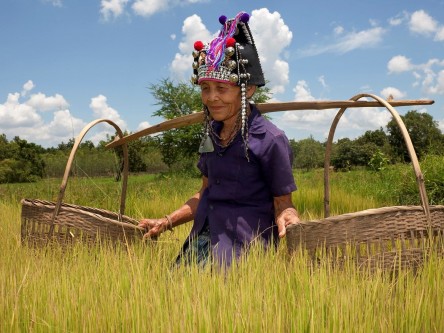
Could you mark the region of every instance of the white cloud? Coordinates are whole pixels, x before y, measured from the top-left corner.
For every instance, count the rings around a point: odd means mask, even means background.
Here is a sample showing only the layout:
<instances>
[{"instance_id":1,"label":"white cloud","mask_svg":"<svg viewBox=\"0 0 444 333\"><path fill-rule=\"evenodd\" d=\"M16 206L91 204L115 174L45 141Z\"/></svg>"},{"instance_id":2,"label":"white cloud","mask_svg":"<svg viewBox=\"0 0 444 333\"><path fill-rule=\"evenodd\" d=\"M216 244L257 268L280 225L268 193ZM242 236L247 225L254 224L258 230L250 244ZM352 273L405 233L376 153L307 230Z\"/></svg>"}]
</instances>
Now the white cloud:
<instances>
[{"instance_id":1,"label":"white cloud","mask_svg":"<svg viewBox=\"0 0 444 333\"><path fill-rule=\"evenodd\" d=\"M432 95L444 95L444 69L434 69L437 67L444 67L444 59L442 60L434 58L429 60L423 64L413 64L411 60L401 55L399 55L392 58L387 65L389 73L399 73L411 71L414 78L413 86L416 87L421 85L424 93Z\"/></svg>"},{"instance_id":2,"label":"white cloud","mask_svg":"<svg viewBox=\"0 0 444 333\"><path fill-rule=\"evenodd\" d=\"M139 131L145 129L152 126L151 125L149 122L145 121L144 121L140 123L137 127L136 131Z\"/></svg>"},{"instance_id":3,"label":"white cloud","mask_svg":"<svg viewBox=\"0 0 444 333\"><path fill-rule=\"evenodd\" d=\"M444 41L444 26L442 27L440 27L436 33L434 40L439 41Z\"/></svg>"},{"instance_id":4,"label":"white cloud","mask_svg":"<svg viewBox=\"0 0 444 333\"><path fill-rule=\"evenodd\" d=\"M27 95L27 93L31 91L35 86L32 80L28 80L23 86L23 91L22 89L21 96L23 97Z\"/></svg>"},{"instance_id":5,"label":"white cloud","mask_svg":"<svg viewBox=\"0 0 444 333\"><path fill-rule=\"evenodd\" d=\"M441 70L434 78L435 80L427 83L429 83L427 91L431 94L435 94L444 95L444 70Z\"/></svg>"},{"instance_id":6,"label":"white cloud","mask_svg":"<svg viewBox=\"0 0 444 333\"><path fill-rule=\"evenodd\" d=\"M379 129L381 127L385 127L391 119L391 113L384 108L358 108L356 109L350 109L346 114L347 126L341 125L342 119L338 125L338 129L343 129L345 133L349 127L354 129L360 132L364 131L373 130Z\"/></svg>"},{"instance_id":7,"label":"white cloud","mask_svg":"<svg viewBox=\"0 0 444 333\"><path fill-rule=\"evenodd\" d=\"M338 26L334 28L334 33L335 35L339 35L343 33L345 30L342 26Z\"/></svg>"},{"instance_id":8,"label":"white cloud","mask_svg":"<svg viewBox=\"0 0 444 333\"><path fill-rule=\"evenodd\" d=\"M431 16L423 10L419 10L414 12L411 16L409 23L409 29L414 33L420 34L428 37L433 35L435 41L444 41L444 26L442 25Z\"/></svg>"},{"instance_id":9,"label":"white cloud","mask_svg":"<svg viewBox=\"0 0 444 333\"><path fill-rule=\"evenodd\" d=\"M394 17L390 18L389 19L388 21L391 26L398 26L402 24L405 21L409 19L409 14L405 11L403 11L403 12L399 14Z\"/></svg>"},{"instance_id":10,"label":"white cloud","mask_svg":"<svg viewBox=\"0 0 444 333\"><path fill-rule=\"evenodd\" d=\"M346 111L341 117L336 130L335 138L346 137L351 138L356 137L368 130L375 130L385 126L390 121L391 117L389 112L382 108L353 108ZM322 135L326 138L334 118L338 111L337 109L327 109L323 110L286 111L277 122L279 127L286 131L304 131L318 136ZM293 90L296 94L295 99L298 101L315 101L306 82L301 80L297 84ZM390 88L393 90L386 90L398 94L395 88Z\"/></svg>"},{"instance_id":11,"label":"white cloud","mask_svg":"<svg viewBox=\"0 0 444 333\"><path fill-rule=\"evenodd\" d=\"M8 137L20 136L20 138L46 146L54 146L63 141L67 141L74 136L72 133L78 133L85 126L84 122L71 116L69 110L55 110L57 104L50 102L48 104L44 102L49 100L46 98L35 99L30 103L31 97L26 101L20 101L21 94L17 93L9 93L5 103L0 105L0 117L2 120L0 124L0 132L5 134ZM49 110L50 106L54 109L53 118L48 124L41 116L39 112ZM32 87L29 80L24 86ZM64 101L63 96L58 99ZM66 100L64 105L67 105Z\"/></svg>"},{"instance_id":12,"label":"white cloud","mask_svg":"<svg viewBox=\"0 0 444 333\"><path fill-rule=\"evenodd\" d=\"M355 32L350 33L337 44L336 48L339 53L344 53L349 52L355 49L372 47L378 44L382 41L382 36L386 31L380 27L376 27L371 29Z\"/></svg>"},{"instance_id":13,"label":"white cloud","mask_svg":"<svg viewBox=\"0 0 444 333\"><path fill-rule=\"evenodd\" d=\"M172 76L180 80L184 80L189 77L191 77L191 67L193 59L191 54L194 46L194 42L199 40L205 43L211 40L212 36L203 23L201 19L198 15L192 15L184 20L182 31L183 36L179 44L180 53L176 53L175 57L171 64L170 69Z\"/></svg>"},{"instance_id":14,"label":"white cloud","mask_svg":"<svg viewBox=\"0 0 444 333\"><path fill-rule=\"evenodd\" d=\"M132 8L135 14L141 16L148 17L160 11L165 10L167 9L171 2L170 0L137 0L133 3Z\"/></svg>"},{"instance_id":15,"label":"white cloud","mask_svg":"<svg viewBox=\"0 0 444 333\"><path fill-rule=\"evenodd\" d=\"M392 87L386 87L381 91L380 95L386 99L389 99L390 97L396 100L397 99L401 99L405 97L406 95L405 93L400 91L399 89Z\"/></svg>"},{"instance_id":16,"label":"white cloud","mask_svg":"<svg viewBox=\"0 0 444 333\"><path fill-rule=\"evenodd\" d=\"M399 73L412 70L413 68L414 67L409 59L402 55L398 55L393 57L389 61L387 66L389 71L389 73Z\"/></svg>"},{"instance_id":17,"label":"white cloud","mask_svg":"<svg viewBox=\"0 0 444 333\"><path fill-rule=\"evenodd\" d=\"M299 51L299 55L302 57L314 56L326 53L335 53L342 54L350 52L357 49L365 49L374 47L379 45L386 30L381 27L374 27L369 29L355 32L342 33L333 43L325 45L315 45L307 47Z\"/></svg>"},{"instance_id":18,"label":"white cloud","mask_svg":"<svg viewBox=\"0 0 444 333\"><path fill-rule=\"evenodd\" d=\"M305 80L299 80L293 90L294 93L295 91L295 101L312 101L316 99L311 95L311 92Z\"/></svg>"},{"instance_id":19,"label":"white cloud","mask_svg":"<svg viewBox=\"0 0 444 333\"><path fill-rule=\"evenodd\" d=\"M328 86L326 83L324 75L321 75L318 79L318 80L321 84L323 88L327 88Z\"/></svg>"},{"instance_id":20,"label":"white cloud","mask_svg":"<svg viewBox=\"0 0 444 333\"><path fill-rule=\"evenodd\" d=\"M127 126L125 121L121 119L120 115L119 115L118 111L108 105L107 101L107 97L103 95L98 95L98 96L91 98L91 102L89 106L93 112L95 118L102 118L111 120L115 123L125 132Z\"/></svg>"},{"instance_id":21,"label":"white cloud","mask_svg":"<svg viewBox=\"0 0 444 333\"><path fill-rule=\"evenodd\" d=\"M444 133L444 120L439 120L438 122L438 126L442 133Z\"/></svg>"},{"instance_id":22,"label":"white cloud","mask_svg":"<svg viewBox=\"0 0 444 333\"><path fill-rule=\"evenodd\" d=\"M435 32L437 29L438 24L437 23L432 17L423 10L419 10L419 11L414 12L411 16L409 24L409 28L412 32L424 35L429 35Z\"/></svg>"},{"instance_id":23,"label":"white cloud","mask_svg":"<svg viewBox=\"0 0 444 333\"><path fill-rule=\"evenodd\" d=\"M283 93L289 81L289 66L287 62L282 59L286 48L290 45L293 35L289 28L285 23L280 14L276 11L272 13L266 8L257 10L253 10L250 19L249 23L258 51L266 80L269 81L269 86L273 93Z\"/></svg>"},{"instance_id":24,"label":"white cloud","mask_svg":"<svg viewBox=\"0 0 444 333\"><path fill-rule=\"evenodd\" d=\"M33 126L37 124L41 124L42 120L40 116L32 106L25 104L19 102L20 94L18 93L9 93L7 99L4 104L0 104L0 117L1 121L0 126L0 132L8 132L8 130L16 127L29 126Z\"/></svg>"},{"instance_id":25,"label":"white cloud","mask_svg":"<svg viewBox=\"0 0 444 333\"><path fill-rule=\"evenodd\" d=\"M47 147L56 146L60 143L76 137L87 124L84 120L75 117L68 108L69 104L63 96L59 94L52 96L48 96L40 92L27 97L27 92L34 88L34 83L30 80L23 85L23 93L9 93L4 103L0 105L0 133L4 133L9 139L17 135L21 138ZM92 111L92 119L105 118L114 121L123 131L126 130L126 124L121 118L118 112L108 105L106 96L99 95L91 99L90 107ZM90 131L88 139L92 141L96 144L101 140L105 139L107 134L112 135L116 134L113 128L105 123Z\"/></svg>"},{"instance_id":26,"label":"white cloud","mask_svg":"<svg viewBox=\"0 0 444 333\"><path fill-rule=\"evenodd\" d=\"M69 110L62 110L54 112L53 118L48 124L44 125L44 133L41 133L39 139L44 140L56 140L57 142L66 141L78 135L86 124L82 119L76 118L71 114Z\"/></svg>"},{"instance_id":27,"label":"white cloud","mask_svg":"<svg viewBox=\"0 0 444 333\"><path fill-rule=\"evenodd\" d=\"M36 94L32 94L26 104L30 106L39 111L50 111L64 109L69 107L69 105L62 95L56 94L53 96L47 96L40 92Z\"/></svg>"},{"instance_id":28,"label":"white cloud","mask_svg":"<svg viewBox=\"0 0 444 333\"><path fill-rule=\"evenodd\" d=\"M124 8L127 4L129 0L101 0L101 7L100 12L102 16L105 20L109 20L111 16L115 18L119 16L124 12Z\"/></svg>"},{"instance_id":29,"label":"white cloud","mask_svg":"<svg viewBox=\"0 0 444 333\"><path fill-rule=\"evenodd\" d=\"M56 7L62 7L62 0L45 0L43 1L51 4Z\"/></svg>"}]
</instances>

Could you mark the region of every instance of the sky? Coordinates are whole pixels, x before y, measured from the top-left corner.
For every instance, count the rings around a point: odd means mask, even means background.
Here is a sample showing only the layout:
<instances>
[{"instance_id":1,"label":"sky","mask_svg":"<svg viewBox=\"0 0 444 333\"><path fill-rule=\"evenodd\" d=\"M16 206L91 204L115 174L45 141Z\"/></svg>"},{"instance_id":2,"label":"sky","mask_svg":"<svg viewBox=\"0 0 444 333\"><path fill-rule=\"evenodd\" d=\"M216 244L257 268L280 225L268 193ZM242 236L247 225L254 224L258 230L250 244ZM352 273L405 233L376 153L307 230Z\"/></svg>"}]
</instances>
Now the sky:
<instances>
[{"instance_id":1,"label":"sky","mask_svg":"<svg viewBox=\"0 0 444 333\"><path fill-rule=\"evenodd\" d=\"M219 16L233 17L242 10L250 14L250 25L258 50L266 79L273 94L272 101L346 100L360 93L374 94L387 99L390 95L395 99L433 99L434 105L395 108L402 115L411 110L429 113L444 133L444 0L375 0L371 1L341 0L295 1L193 0L0 0L0 130L10 141L16 136L44 147L54 147L77 136L88 123L99 118L111 119L123 130L133 132L159 123L164 120L152 115L159 108L148 87L169 78L177 82L189 82L192 72L192 52L194 41L208 42L220 29ZM270 113L273 122L284 131L290 139L300 140L311 137L324 142L337 110L306 110ZM346 137L353 139L367 131L384 128L392 116L383 108L354 108L346 111L339 123L334 139ZM94 128L85 139L97 143L115 130L110 126L102 124Z\"/></svg>"}]
</instances>

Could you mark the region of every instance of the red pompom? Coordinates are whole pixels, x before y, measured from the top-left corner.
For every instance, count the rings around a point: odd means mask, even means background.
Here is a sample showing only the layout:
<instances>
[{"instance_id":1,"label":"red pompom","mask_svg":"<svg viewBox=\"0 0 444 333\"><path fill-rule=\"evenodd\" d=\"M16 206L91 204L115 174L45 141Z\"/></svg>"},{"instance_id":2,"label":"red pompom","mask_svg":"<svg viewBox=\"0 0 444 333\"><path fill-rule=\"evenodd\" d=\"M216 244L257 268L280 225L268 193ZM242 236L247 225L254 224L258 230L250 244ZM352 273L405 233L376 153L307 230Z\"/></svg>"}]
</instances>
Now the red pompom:
<instances>
[{"instance_id":1,"label":"red pompom","mask_svg":"<svg viewBox=\"0 0 444 333\"><path fill-rule=\"evenodd\" d=\"M236 43L236 40L232 37L231 37L227 39L226 42L226 46L229 47L234 47Z\"/></svg>"},{"instance_id":2,"label":"red pompom","mask_svg":"<svg viewBox=\"0 0 444 333\"><path fill-rule=\"evenodd\" d=\"M202 41L196 41L194 44L194 49L198 51L201 51L203 49L204 45Z\"/></svg>"}]
</instances>

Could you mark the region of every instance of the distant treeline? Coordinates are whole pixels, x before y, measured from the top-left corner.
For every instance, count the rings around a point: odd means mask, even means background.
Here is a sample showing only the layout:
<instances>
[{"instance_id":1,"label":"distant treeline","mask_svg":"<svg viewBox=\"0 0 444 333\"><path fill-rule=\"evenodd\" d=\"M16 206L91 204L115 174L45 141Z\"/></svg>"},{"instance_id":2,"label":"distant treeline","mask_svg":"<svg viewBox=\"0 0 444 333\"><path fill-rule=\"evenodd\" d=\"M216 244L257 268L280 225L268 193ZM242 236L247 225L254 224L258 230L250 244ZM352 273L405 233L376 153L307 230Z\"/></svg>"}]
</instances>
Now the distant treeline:
<instances>
[{"instance_id":1,"label":"distant treeline","mask_svg":"<svg viewBox=\"0 0 444 333\"><path fill-rule=\"evenodd\" d=\"M195 125L184 128L168 131L157 137L147 137L128 143L130 172L156 173L165 172L186 173L192 175L198 175L196 167L198 145L200 141L201 125ZM9 141L3 133L0 137L0 183L32 182L45 177L62 177L68 157L74 144L74 139L61 143L56 147L46 148L16 137ZM395 121L391 120L385 128L366 132L361 136L353 140L347 138L339 140L333 144L331 166L336 170L349 170L356 167L364 167L377 171L382 170L389 164L409 162L410 158L401 133ZM113 176L119 179L122 168L122 148L110 149L105 148L106 143L114 138L110 137L95 146L90 140L80 144L71 172L79 176ZM444 137L436 122L429 114L410 111L402 117L413 143L417 155L420 160L429 155L444 155ZM291 139L290 143L294 154L294 168L307 170L324 167L325 142L320 142L311 137L298 141Z\"/></svg>"}]
</instances>

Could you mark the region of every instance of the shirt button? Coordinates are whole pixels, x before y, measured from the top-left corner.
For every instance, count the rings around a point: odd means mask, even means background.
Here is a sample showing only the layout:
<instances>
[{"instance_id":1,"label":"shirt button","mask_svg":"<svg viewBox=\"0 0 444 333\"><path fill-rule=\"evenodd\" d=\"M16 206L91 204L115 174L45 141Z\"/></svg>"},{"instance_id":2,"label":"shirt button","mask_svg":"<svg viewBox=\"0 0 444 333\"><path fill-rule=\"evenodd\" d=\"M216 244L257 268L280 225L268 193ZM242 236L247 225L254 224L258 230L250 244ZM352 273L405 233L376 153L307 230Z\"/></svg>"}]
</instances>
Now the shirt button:
<instances>
[{"instance_id":1,"label":"shirt button","mask_svg":"<svg viewBox=\"0 0 444 333\"><path fill-rule=\"evenodd\" d=\"M224 156L222 155L224 154L219 152L217 155L220 157Z\"/></svg>"},{"instance_id":2,"label":"shirt button","mask_svg":"<svg viewBox=\"0 0 444 333\"><path fill-rule=\"evenodd\" d=\"M209 205L209 209L212 210L213 210L213 205Z\"/></svg>"},{"instance_id":3,"label":"shirt button","mask_svg":"<svg viewBox=\"0 0 444 333\"><path fill-rule=\"evenodd\" d=\"M220 184L220 180L218 178L216 181L217 186L218 185Z\"/></svg>"}]
</instances>

